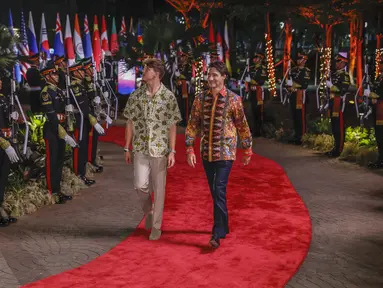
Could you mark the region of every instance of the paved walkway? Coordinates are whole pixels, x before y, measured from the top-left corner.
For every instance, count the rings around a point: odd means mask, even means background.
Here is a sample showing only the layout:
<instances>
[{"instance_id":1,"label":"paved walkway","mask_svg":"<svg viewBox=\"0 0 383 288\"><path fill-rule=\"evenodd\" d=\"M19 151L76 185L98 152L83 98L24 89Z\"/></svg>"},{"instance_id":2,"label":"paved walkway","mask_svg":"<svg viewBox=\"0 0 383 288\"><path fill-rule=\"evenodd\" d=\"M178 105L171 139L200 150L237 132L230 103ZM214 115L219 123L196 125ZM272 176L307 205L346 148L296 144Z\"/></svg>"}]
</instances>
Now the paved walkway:
<instances>
[{"instance_id":1,"label":"paved walkway","mask_svg":"<svg viewBox=\"0 0 383 288\"><path fill-rule=\"evenodd\" d=\"M301 268L286 287L290 288L315 287L337 287L348 288L359 287L374 288L383 287L383 177L359 167L318 156L303 148L277 143L271 140L259 139L256 144L256 152L278 162L283 166L292 182L308 207L313 223L313 241L307 258ZM80 196L65 205L56 205L45 207L36 213L21 218L18 224L0 230L0 288L12 288L85 264L115 246L133 230L142 218L142 214L137 204L136 194L132 188L132 167L124 164L120 148L112 144L101 143L101 147L104 156L105 172L97 177L98 182L94 187L82 191Z\"/></svg>"}]
</instances>

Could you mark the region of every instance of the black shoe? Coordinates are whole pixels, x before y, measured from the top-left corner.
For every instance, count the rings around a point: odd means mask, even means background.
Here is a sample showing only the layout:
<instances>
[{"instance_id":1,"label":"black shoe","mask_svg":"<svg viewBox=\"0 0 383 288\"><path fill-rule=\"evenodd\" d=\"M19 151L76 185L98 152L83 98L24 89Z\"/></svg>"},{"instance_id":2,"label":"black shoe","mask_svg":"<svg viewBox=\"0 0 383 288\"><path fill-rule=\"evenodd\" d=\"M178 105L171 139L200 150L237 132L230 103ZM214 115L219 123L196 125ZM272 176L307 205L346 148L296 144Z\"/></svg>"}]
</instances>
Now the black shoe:
<instances>
[{"instance_id":1,"label":"black shoe","mask_svg":"<svg viewBox=\"0 0 383 288\"><path fill-rule=\"evenodd\" d=\"M0 219L0 227L7 227L9 224L8 220L2 217Z\"/></svg>"},{"instance_id":2,"label":"black shoe","mask_svg":"<svg viewBox=\"0 0 383 288\"><path fill-rule=\"evenodd\" d=\"M96 173L100 173L103 172L103 166L102 166L95 164L91 164L94 166L95 170Z\"/></svg>"},{"instance_id":3,"label":"black shoe","mask_svg":"<svg viewBox=\"0 0 383 288\"><path fill-rule=\"evenodd\" d=\"M326 153L327 156L335 158L340 156L340 152L333 150Z\"/></svg>"},{"instance_id":4,"label":"black shoe","mask_svg":"<svg viewBox=\"0 0 383 288\"><path fill-rule=\"evenodd\" d=\"M220 245L220 239L214 236L212 236L211 241L210 239L209 244L212 248L217 249Z\"/></svg>"},{"instance_id":5,"label":"black shoe","mask_svg":"<svg viewBox=\"0 0 383 288\"><path fill-rule=\"evenodd\" d=\"M79 176L79 178L83 181L85 185L90 186L96 183L96 181L94 180L88 179L87 177L83 176Z\"/></svg>"},{"instance_id":6,"label":"black shoe","mask_svg":"<svg viewBox=\"0 0 383 288\"><path fill-rule=\"evenodd\" d=\"M368 164L368 167L374 169L379 169L383 168L383 160L378 160L378 161L371 163Z\"/></svg>"},{"instance_id":7,"label":"black shoe","mask_svg":"<svg viewBox=\"0 0 383 288\"><path fill-rule=\"evenodd\" d=\"M16 223L17 222L17 218L13 217L10 216L8 219L8 223L11 224Z\"/></svg>"},{"instance_id":8,"label":"black shoe","mask_svg":"<svg viewBox=\"0 0 383 288\"><path fill-rule=\"evenodd\" d=\"M67 202L65 201L72 200L72 196L65 195L61 193L57 193L57 197L56 204L63 204Z\"/></svg>"}]
</instances>

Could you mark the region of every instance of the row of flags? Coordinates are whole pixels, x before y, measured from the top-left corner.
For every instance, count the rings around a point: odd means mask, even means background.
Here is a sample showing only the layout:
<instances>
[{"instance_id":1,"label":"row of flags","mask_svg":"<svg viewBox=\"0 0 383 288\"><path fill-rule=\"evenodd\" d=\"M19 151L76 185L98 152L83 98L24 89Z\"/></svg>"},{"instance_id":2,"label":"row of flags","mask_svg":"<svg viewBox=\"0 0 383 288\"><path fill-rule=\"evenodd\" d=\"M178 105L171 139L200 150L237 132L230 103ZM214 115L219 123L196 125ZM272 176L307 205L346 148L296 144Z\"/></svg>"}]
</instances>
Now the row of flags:
<instances>
[{"instance_id":1,"label":"row of flags","mask_svg":"<svg viewBox=\"0 0 383 288\"><path fill-rule=\"evenodd\" d=\"M80 28L80 21L77 13L74 18L73 35L72 34L71 24L69 15L66 15L65 30L62 27L59 13L57 12L54 42L53 47L53 55L50 52L46 23L44 13L42 13L41 21L40 40L39 46L37 40L32 13L33 12L29 12L28 26L26 24L23 11L21 11L21 18L19 31L20 37L20 42L18 46L14 48L16 54L24 56L28 56L38 54L44 55L46 59L39 59L42 61L52 59L52 56L60 57L65 56L68 61L69 66L84 58L92 58L95 64L97 71L100 71L100 64L105 55L115 55L119 49L118 37L115 19L113 16L110 43L108 36L105 16L101 16L101 34L100 34L98 17L95 15L93 21L93 35L90 34L89 24L87 14L84 18L84 30L82 35ZM22 80L22 75L25 79L27 70L31 67L27 62L21 62L15 65L14 76L19 84ZM9 9L9 17L8 28L11 34L15 36L12 13ZM126 28L125 17L123 17L121 25L120 34L127 32ZM142 34L138 23L137 32L137 39L142 44ZM130 24L130 32L134 34L133 27L133 21L131 17Z\"/></svg>"}]
</instances>

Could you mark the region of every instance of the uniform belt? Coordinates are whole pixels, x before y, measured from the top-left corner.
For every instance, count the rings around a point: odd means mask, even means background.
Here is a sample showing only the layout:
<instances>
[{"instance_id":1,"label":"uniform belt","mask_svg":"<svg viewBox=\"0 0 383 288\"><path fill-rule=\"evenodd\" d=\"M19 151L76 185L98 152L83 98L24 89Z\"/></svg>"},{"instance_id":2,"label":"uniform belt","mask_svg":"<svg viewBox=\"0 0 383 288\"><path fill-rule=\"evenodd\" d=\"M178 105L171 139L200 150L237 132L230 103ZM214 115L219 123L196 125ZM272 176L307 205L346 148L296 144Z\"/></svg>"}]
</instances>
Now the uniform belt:
<instances>
[{"instance_id":1,"label":"uniform belt","mask_svg":"<svg viewBox=\"0 0 383 288\"><path fill-rule=\"evenodd\" d=\"M10 128L2 128L1 130L5 138L9 138L12 137L12 129Z\"/></svg>"},{"instance_id":2,"label":"uniform belt","mask_svg":"<svg viewBox=\"0 0 383 288\"><path fill-rule=\"evenodd\" d=\"M41 91L41 87L37 86L32 86L34 87L30 87L30 91Z\"/></svg>"},{"instance_id":3,"label":"uniform belt","mask_svg":"<svg viewBox=\"0 0 383 288\"><path fill-rule=\"evenodd\" d=\"M63 123L64 122L66 117L65 114L59 113L58 112L57 117L60 123Z\"/></svg>"}]
</instances>

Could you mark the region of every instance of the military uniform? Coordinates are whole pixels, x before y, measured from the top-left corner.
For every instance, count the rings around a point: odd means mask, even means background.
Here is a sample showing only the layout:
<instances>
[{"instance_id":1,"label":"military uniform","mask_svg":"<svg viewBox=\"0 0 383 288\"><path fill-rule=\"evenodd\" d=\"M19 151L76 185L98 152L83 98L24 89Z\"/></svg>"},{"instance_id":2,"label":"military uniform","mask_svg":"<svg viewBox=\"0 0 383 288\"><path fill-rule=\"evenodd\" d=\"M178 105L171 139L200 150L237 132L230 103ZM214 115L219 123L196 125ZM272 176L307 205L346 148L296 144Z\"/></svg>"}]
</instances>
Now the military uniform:
<instances>
[{"instance_id":1,"label":"military uniform","mask_svg":"<svg viewBox=\"0 0 383 288\"><path fill-rule=\"evenodd\" d=\"M32 67L27 70L26 76L27 82L30 88L29 99L30 103L31 111L34 114L41 113L40 99L40 95L43 84L44 86L44 81L41 77L40 72L37 66L33 65ZM30 62L31 61L38 61L39 58L39 54L36 54L29 57Z\"/></svg>"},{"instance_id":2,"label":"military uniform","mask_svg":"<svg viewBox=\"0 0 383 288\"><path fill-rule=\"evenodd\" d=\"M9 121L10 112L9 109L9 99L4 94L0 92L0 154L0 208L4 200L5 192L6 187L8 182L8 177L10 170L11 166L11 162L5 150L6 149L11 146L11 138L13 137L12 132ZM2 215L0 215L0 227L8 226L9 223L14 223L18 220L13 217L5 217Z\"/></svg>"},{"instance_id":3,"label":"military uniform","mask_svg":"<svg viewBox=\"0 0 383 288\"><path fill-rule=\"evenodd\" d=\"M335 141L335 145L333 150L328 153L328 155L334 157L338 157L342 153L344 145L345 139L345 129L343 112L343 108L345 104L345 99L343 96L347 93L350 83L350 79L348 73L343 69L335 71L331 71L331 79L332 85L330 88L330 97L329 106L331 121L332 133ZM347 58L345 58L338 56L337 61L343 61L347 62Z\"/></svg>"},{"instance_id":4,"label":"military uniform","mask_svg":"<svg viewBox=\"0 0 383 288\"><path fill-rule=\"evenodd\" d=\"M43 88L40 95L41 107L42 112L46 115L47 119L44 125L44 138L46 146L46 177L47 187L50 193L58 195L58 203L65 203L66 200L71 200L72 196L67 196L61 193L60 185L62 177L62 170L63 170L66 141L64 140L68 135L63 126L65 122L65 105L63 92L58 87L46 81L46 84ZM46 76L57 72L52 64L48 64L46 68L42 69L40 73L44 76Z\"/></svg>"},{"instance_id":5,"label":"military uniform","mask_svg":"<svg viewBox=\"0 0 383 288\"><path fill-rule=\"evenodd\" d=\"M81 140L79 139L81 126L81 117L80 113L76 108L77 107L72 97L71 96L72 104L75 108L74 110L75 114L76 123L75 136L75 140L78 142L79 146L78 148L74 148L73 155L73 165L74 173L80 177L84 182L85 184L89 186L95 183L95 181L90 179L86 178L86 168L88 160L88 151L89 133L90 127L89 108L88 97L85 90L84 83L83 79L79 78L75 76L71 75L71 88L83 115L82 138ZM68 68L71 74L79 70L82 70L82 63L78 63Z\"/></svg>"},{"instance_id":6,"label":"military uniform","mask_svg":"<svg viewBox=\"0 0 383 288\"><path fill-rule=\"evenodd\" d=\"M84 82L85 92L87 96L88 100L89 112L89 116L91 120L89 129L88 152L88 161L96 168L96 172L99 173L103 171L103 167L97 164L96 157L97 159L97 150L99 134L95 128L94 130L94 125L97 123L96 108L97 105L94 104L94 100L97 94L94 86L93 71L93 66L91 58L83 60L83 70L88 71L85 77Z\"/></svg>"},{"instance_id":7,"label":"military uniform","mask_svg":"<svg viewBox=\"0 0 383 288\"><path fill-rule=\"evenodd\" d=\"M250 81L248 84L248 89L250 97L253 121L252 134L257 137L261 136L261 133L263 121L264 99L264 90L262 86L267 79L267 69L265 65L261 62L257 62L254 66L251 67L249 72L250 76ZM264 56L263 54L257 53L254 57L259 57L263 60Z\"/></svg>"},{"instance_id":8,"label":"military uniform","mask_svg":"<svg viewBox=\"0 0 383 288\"><path fill-rule=\"evenodd\" d=\"M374 82L372 85L372 92L368 96L370 101L369 102L372 108L372 112L374 125L375 135L376 140L378 149L378 158L376 162L369 165L372 168L383 168L383 72Z\"/></svg>"},{"instance_id":9,"label":"military uniform","mask_svg":"<svg viewBox=\"0 0 383 288\"><path fill-rule=\"evenodd\" d=\"M290 104L291 112L294 128L295 136L294 143L301 144L301 140L302 136L306 133L306 96L306 91L310 78L310 69L306 67L300 67L296 66L291 69L290 74L293 82L293 86L291 87ZM300 54L298 57L307 59L307 55Z\"/></svg>"},{"instance_id":10,"label":"military uniform","mask_svg":"<svg viewBox=\"0 0 383 288\"><path fill-rule=\"evenodd\" d=\"M191 99L189 93L189 88L191 77L191 67L188 62L188 58L185 59L183 63L179 63L178 71L180 74L176 76L176 96L179 107L181 114L182 120L180 124L185 127L186 127L189 116L189 111L190 103ZM186 53L182 53L181 57L188 57Z\"/></svg>"}]
</instances>

